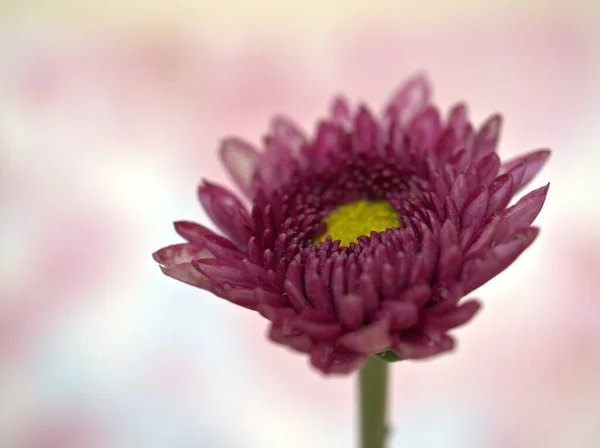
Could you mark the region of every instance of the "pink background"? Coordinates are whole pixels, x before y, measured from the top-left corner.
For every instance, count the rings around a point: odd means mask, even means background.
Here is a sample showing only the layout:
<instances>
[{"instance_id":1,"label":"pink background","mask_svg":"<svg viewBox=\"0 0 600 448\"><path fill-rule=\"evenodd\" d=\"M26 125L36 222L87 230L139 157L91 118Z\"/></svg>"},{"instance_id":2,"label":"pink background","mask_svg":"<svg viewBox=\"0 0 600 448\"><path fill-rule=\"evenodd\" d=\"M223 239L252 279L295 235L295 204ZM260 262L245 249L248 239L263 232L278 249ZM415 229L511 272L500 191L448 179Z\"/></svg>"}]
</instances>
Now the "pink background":
<instances>
[{"instance_id":1,"label":"pink background","mask_svg":"<svg viewBox=\"0 0 600 448\"><path fill-rule=\"evenodd\" d=\"M600 446L600 303L596 284L600 265L600 202L595 184L600 155L600 43L598 6L583 1L563 8L549 2L526 1L491 10L486 1L462 0L447 7L380 1L367 7L356 1L320 7L318 2L290 2L287 10L272 1L203 3L153 1L145 13L137 3L108 3L82 14L60 1L36 8L10 0L6 5L0 34L0 446L10 448L255 448L325 448L354 446L355 391L353 378L324 378L308 367L306 359L266 342L262 318L163 276L149 255L159 247L178 241L170 223L181 218L208 222L195 199L195 186L203 176L228 184L215 152L220 137L233 133L257 142L271 114L284 111L310 130L335 92L378 106L405 76L426 69L435 85L437 102L444 110L452 101L466 99L476 124L497 110L506 117L500 153L504 158L538 147L552 147L554 155L533 186L552 182L547 204L536 222L543 228L538 241L510 270L475 293L484 299L484 311L458 334L460 345L454 354L425 362L398 364L393 367L391 407L393 426L390 448L592 448Z\"/></svg>"}]
</instances>

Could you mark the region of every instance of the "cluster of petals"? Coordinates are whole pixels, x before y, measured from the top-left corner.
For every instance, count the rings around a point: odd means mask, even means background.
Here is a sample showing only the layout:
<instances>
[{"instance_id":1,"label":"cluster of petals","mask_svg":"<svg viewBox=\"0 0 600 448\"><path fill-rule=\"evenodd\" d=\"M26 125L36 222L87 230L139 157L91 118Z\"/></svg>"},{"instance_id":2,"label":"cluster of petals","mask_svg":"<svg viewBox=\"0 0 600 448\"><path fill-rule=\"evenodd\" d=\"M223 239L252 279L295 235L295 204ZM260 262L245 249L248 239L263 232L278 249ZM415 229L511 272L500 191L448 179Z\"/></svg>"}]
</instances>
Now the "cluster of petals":
<instances>
[{"instance_id":1,"label":"cluster of petals","mask_svg":"<svg viewBox=\"0 0 600 448\"><path fill-rule=\"evenodd\" d=\"M551 153L543 148L502 163L496 151L502 119L494 114L476 129L469 121L465 104L457 103L444 118L430 100L431 88L424 75L417 75L401 85L378 115L363 105L352 107L343 97L334 98L327 117L319 121L311 138L289 119L276 115L260 149L236 137L223 139L220 153L223 162L244 198L224 187L204 180L198 190L199 200L218 231L187 221L175 222L176 232L187 241L158 250L153 256L166 275L211 292L232 303L256 311L269 320L269 339L308 355L313 366L324 373L348 374L360 368L370 354L378 354L386 359L424 359L453 349L454 339L447 332L469 321L480 308L480 301L462 298L507 268L534 240L539 230L531 225L544 204L549 185L528 192L511 206L511 199L535 176ZM327 231L324 219L337 206L359 200L386 200L398 211L399 226L362 236L346 247L328 237L318 244L312 240Z\"/></svg>"}]
</instances>

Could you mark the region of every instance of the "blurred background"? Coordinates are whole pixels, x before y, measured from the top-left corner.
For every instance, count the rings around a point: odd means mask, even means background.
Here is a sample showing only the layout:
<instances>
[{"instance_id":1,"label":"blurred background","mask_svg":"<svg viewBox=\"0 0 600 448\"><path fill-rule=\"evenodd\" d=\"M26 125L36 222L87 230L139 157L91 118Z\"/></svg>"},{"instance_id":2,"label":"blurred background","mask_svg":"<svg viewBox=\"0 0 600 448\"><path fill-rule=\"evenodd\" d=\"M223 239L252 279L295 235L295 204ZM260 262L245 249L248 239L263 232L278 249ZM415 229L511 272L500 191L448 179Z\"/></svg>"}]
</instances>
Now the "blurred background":
<instances>
[{"instance_id":1,"label":"blurred background","mask_svg":"<svg viewBox=\"0 0 600 448\"><path fill-rule=\"evenodd\" d=\"M434 360L393 366L390 448L597 448L600 444L600 307L597 278L600 267L600 200L596 182L600 157L600 7L595 0L563 1L519 0L392 1L238 0L104 0L2 0L0 10L0 448L343 448L355 446L355 386L353 378L325 378L308 367L306 358L266 342L263 318L161 275L150 254L158 248L178 241L170 222L184 218L209 223L196 201L195 188L202 176L230 184L215 155L219 137L234 133L257 143L272 113L284 112L310 130L335 92L379 106L404 77L425 69L435 85L435 100L444 110L455 100L467 99L475 124L498 110L506 116L500 153L503 158L540 147L553 148L553 158L532 185L552 184L546 206L536 222L543 230L537 242L505 273L475 293L484 299L484 311L470 324L457 332L459 350Z\"/></svg>"}]
</instances>

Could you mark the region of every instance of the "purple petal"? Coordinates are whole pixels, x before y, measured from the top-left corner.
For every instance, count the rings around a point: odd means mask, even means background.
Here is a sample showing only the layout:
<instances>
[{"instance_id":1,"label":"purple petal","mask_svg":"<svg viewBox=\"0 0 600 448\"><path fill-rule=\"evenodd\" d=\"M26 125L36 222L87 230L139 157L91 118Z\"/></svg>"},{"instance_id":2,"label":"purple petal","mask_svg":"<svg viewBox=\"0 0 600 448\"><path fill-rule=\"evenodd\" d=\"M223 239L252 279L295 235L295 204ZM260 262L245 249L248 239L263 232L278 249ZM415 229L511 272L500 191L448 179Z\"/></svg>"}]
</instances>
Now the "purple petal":
<instances>
[{"instance_id":1,"label":"purple petal","mask_svg":"<svg viewBox=\"0 0 600 448\"><path fill-rule=\"evenodd\" d=\"M429 102L431 89L427 78L422 74L418 74L401 86L391 99L387 104L384 110L383 115L388 122L397 122L403 128L407 127L412 121L416 115L424 109Z\"/></svg>"},{"instance_id":2,"label":"purple petal","mask_svg":"<svg viewBox=\"0 0 600 448\"><path fill-rule=\"evenodd\" d=\"M488 204L488 188L483 184L472 196L472 198L467 202L461 215L461 227L473 226L475 228L479 227L485 216Z\"/></svg>"},{"instance_id":3,"label":"purple petal","mask_svg":"<svg viewBox=\"0 0 600 448\"><path fill-rule=\"evenodd\" d=\"M222 285L226 284L243 287L257 287L256 282L245 272L233 265L228 261L215 259L198 259L191 262L194 268L216 284Z\"/></svg>"},{"instance_id":4,"label":"purple petal","mask_svg":"<svg viewBox=\"0 0 600 448\"><path fill-rule=\"evenodd\" d=\"M401 337L395 340L392 349L398 356L404 359L422 359L443 353L452 350L454 347L454 339L446 334L441 334L434 337L428 337L424 335L416 340L406 340Z\"/></svg>"},{"instance_id":5,"label":"purple petal","mask_svg":"<svg viewBox=\"0 0 600 448\"><path fill-rule=\"evenodd\" d=\"M359 145L359 149L364 152L370 152L376 150L378 145L379 131L377 123L367 108L361 105L358 110L354 122L354 131Z\"/></svg>"},{"instance_id":6,"label":"purple petal","mask_svg":"<svg viewBox=\"0 0 600 448\"><path fill-rule=\"evenodd\" d=\"M204 184L199 187L198 192L199 199L210 218L229 238L240 246L245 247L251 235L249 231L251 223L250 217L244 206L238 198L232 193L223 187L205 181Z\"/></svg>"},{"instance_id":7,"label":"purple petal","mask_svg":"<svg viewBox=\"0 0 600 448\"><path fill-rule=\"evenodd\" d=\"M489 216L494 213L499 212L505 208L509 203L513 193L513 177L509 174L505 174L498 177L489 187L489 198L486 216Z\"/></svg>"},{"instance_id":8,"label":"purple petal","mask_svg":"<svg viewBox=\"0 0 600 448\"><path fill-rule=\"evenodd\" d=\"M284 289L290 302L290 303L297 312L300 312L306 308L309 308L311 305L306 298L303 293L299 291L292 281L286 280L284 284Z\"/></svg>"},{"instance_id":9,"label":"purple petal","mask_svg":"<svg viewBox=\"0 0 600 448\"><path fill-rule=\"evenodd\" d=\"M510 173L517 169L522 170L522 174L519 175L520 182L514 185L514 192L518 191L532 180L545 164L551 154L550 150L544 149L538 150L508 161L503 164L500 170L501 173Z\"/></svg>"},{"instance_id":10,"label":"purple petal","mask_svg":"<svg viewBox=\"0 0 600 448\"><path fill-rule=\"evenodd\" d=\"M431 296L431 290L430 286L425 284L421 284L406 289L399 297L399 301L404 301L408 302L413 303L419 308L425 305Z\"/></svg>"},{"instance_id":11,"label":"purple petal","mask_svg":"<svg viewBox=\"0 0 600 448\"><path fill-rule=\"evenodd\" d=\"M500 219L500 215L493 215L467 250L465 254L465 258L476 257L480 255L485 250L489 249L496 238L497 228Z\"/></svg>"},{"instance_id":12,"label":"purple petal","mask_svg":"<svg viewBox=\"0 0 600 448\"><path fill-rule=\"evenodd\" d=\"M346 329L351 331L359 329L363 325L366 316L363 301L360 296L354 294L350 294L345 296L339 297L336 301L336 309L338 317L341 323Z\"/></svg>"},{"instance_id":13,"label":"purple petal","mask_svg":"<svg viewBox=\"0 0 600 448\"><path fill-rule=\"evenodd\" d=\"M515 232L521 229L529 227L533 222L541 210L545 201L549 187L549 184L529 193L522 198L514 205L507 209L501 214L501 218L498 226L496 235L497 241L503 241L509 237Z\"/></svg>"},{"instance_id":14,"label":"purple petal","mask_svg":"<svg viewBox=\"0 0 600 448\"><path fill-rule=\"evenodd\" d=\"M195 259L214 257L207 249L190 244L177 244L160 249L152 255L154 259L160 266L163 273L168 276L189 284L195 286L205 289L210 289L212 283L192 266L191 261Z\"/></svg>"},{"instance_id":15,"label":"purple petal","mask_svg":"<svg viewBox=\"0 0 600 448\"><path fill-rule=\"evenodd\" d=\"M277 142L285 147L289 152L293 156L297 155L303 147L307 144L307 140L303 132L299 126L292 122L289 118L282 116L276 116L272 119L271 126L271 133Z\"/></svg>"},{"instance_id":16,"label":"purple petal","mask_svg":"<svg viewBox=\"0 0 600 448\"><path fill-rule=\"evenodd\" d=\"M347 128L351 126L351 111L347 101L342 97L336 97L332 103L330 107L330 117L334 123L343 127Z\"/></svg>"},{"instance_id":17,"label":"purple petal","mask_svg":"<svg viewBox=\"0 0 600 448\"><path fill-rule=\"evenodd\" d=\"M182 243L164 247L152 254L154 260L162 266L170 266L184 263L188 263L195 259L210 258L215 258L205 247L187 243Z\"/></svg>"},{"instance_id":18,"label":"purple petal","mask_svg":"<svg viewBox=\"0 0 600 448\"><path fill-rule=\"evenodd\" d=\"M388 319L383 319L353 332L344 334L338 341L341 346L358 353L367 354L374 353L388 349L392 342L389 332L390 330L390 323Z\"/></svg>"},{"instance_id":19,"label":"purple petal","mask_svg":"<svg viewBox=\"0 0 600 448\"><path fill-rule=\"evenodd\" d=\"M477 177L478 183L488 186L496 177L499 171L501 162L499 156L494 152L484 157L477 163L476 167Z\"/></svg>"},{"instance_id":20,"label":"purple petal","mask_svg":"<svg viewBox=\"0 0 600 448\"><path fill-rule=\"evenodd\" d=\"M295 321L294 326L297 329L309 335L312 339L320 341L332 341L342 334L342 327L339 323L319 322L299 318Z\"/></svg>"},{"instance_id":21,"label":"purple petal","mask_svg":"<svg viewBox=\"0 0 600 448\"><path fill-rule=\"evenodd\" d=\"M445 313L440 315L427 315L427 325L432 326L442 331L446 331L450 329L458 327L468 322L481 308L481 303L476 300L468 300Z\"/></svg>"},{"instance_id":22,"label":"purple petal","mask_svg":"<svg viewBox=\"0 0 600 448\"><path fill-rule=\"evenodd\" d=\"M366 355L348 352L336 347L329 343L321 343L316 345L311 351L310 358L311 364L316 368L327 374L333 373L340 374L348 374L356 371L360 369L367 359Z\"/></svg>"},{"instance_id":23,"label":"purple petal","mask_svg":"<svg viewBox=\"0 0 600 448\"><path fill-rule=\"evenodd\" d=\"M415 117L410 126L410 131L419 143L419 147L425 150L429 151L433 149L440 136L442 130L439 112L434 106L428 106Z\"/></svg>"},{"instance_id":24,"label":"purple petal","mask_svg":"<svg viewBox=\"0 0 600 448\"><path fill-rule=\"evenodd\" d=\"M499 115L493 115L485 122L477 133L475 137L473 152L473 159L478 160L490 153L495 151L498 142L502 124L502 117Z\"/></svg>"},{"instance_id":25,"label":"purple petal","mask_svg":"<svg viewBox=\"0 0 600 448\"><path fill-rule=\"evenodd\" d=\"M279 324L272 324L269 330L268 336L272 341L289 347L301 353L309 353L313 350L314 344L309 336L305 334L299 334L295 332L290 333L289 329Z\"/></svg>"},{"instance_id":26,"label":"purple petal","mask_svg":"<svg viewBox=\"0 0 600 448\"><path fill-rule=\"evenodd\" d=\"M519 255L529 247L536 237L539 231L537 228L531 227L516 232L508 241L497 245L490 250L480 258L466 261L462 268L461 279L464 289L464 294L467 294L479 287L504 270L517 259Z\"/></svg>"},{"instance_id":27,"label":"purple petal","mask_svg":"<svg viewBox=\"0 0 600 448\"><path fill-rule=\"evenodd\" d=\"M221 142L220 153L221 161L231 177L246 197L251 198L253 195L252 186L252 182L259 157L258 151L250 144L240 139L231 137L225 139Z\"/></svg>"},{"instance_id":28,"label":"purple petal","mask_svg":"<svg viewBox=\"0 0 600 448\"><path fill-rule=\"evenodd\" d=\"M467 198L469 191L468 193L467 183L465 175L461 173L457 177L452 186L450 194L451 199L453 200L458 210L461 210L463 207Z\"/></svg>"},{"instance_id":29,"label":"purple petal","mask_svg":"<svg viewBox=\"0 0 600 448\"><path fill-rule=\"evenodd\" d=\"M441 253L437 270L437 277L439 282L444 282L450 280L456 279L460 272L463 258L462 252L456 244L451 246L443 247Z\"/></svg>"},{"instance_id":30,"label":"purple petal","mask_svg":"<svg viewBox=\"0 0 600 448\"><path fill-rule=\"evenodd\" d=\"M419 308L414 303L394 300L386 300L381 302L382 309L387 313L390 318L390 331L397 331L412 327L417 323L419 315Z\"/></svg>"},{"instance_id":31,"label":"purple petal","mask_svg":"<svg viewBox=\"0 0 600 448\"><path fill-rule=\"evenodd\" d=\"M462 140L465 136L469 126L467 109L465 104L460 103L453 106L450 112L447 125L448 129L452 129L456 136L457 141Z\"/></svg>"},{"instance_id":32,"label":"purple petal","mask_svg":"<svg viewBox=\"0 0 600 448\"><path fill-rule=\"evenodd\" d=\"M175 231L182 237L188 241L196 245L201 246L205 246L205 241L204 237L207 235L216 235L213 231L201 225L194 222L186 221L178 221L174 223Z\"/></svg>"}]
</instances>

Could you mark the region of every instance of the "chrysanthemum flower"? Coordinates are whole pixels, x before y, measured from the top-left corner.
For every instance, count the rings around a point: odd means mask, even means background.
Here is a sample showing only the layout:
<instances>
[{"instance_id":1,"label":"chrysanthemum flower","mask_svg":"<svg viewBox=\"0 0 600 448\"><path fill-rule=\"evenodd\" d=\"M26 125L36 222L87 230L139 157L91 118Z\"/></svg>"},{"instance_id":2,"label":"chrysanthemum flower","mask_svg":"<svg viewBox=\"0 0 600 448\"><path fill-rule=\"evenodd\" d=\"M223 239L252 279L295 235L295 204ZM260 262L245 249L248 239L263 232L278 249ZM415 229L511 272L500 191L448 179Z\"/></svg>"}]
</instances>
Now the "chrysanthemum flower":
<instances>
[{"instance_id":1,"label":"chrysanthemum flower","mask_svg":"<svg viewBox=\"0 0 600 448\"><path fill-rule=\"evenodd\" d=\"M263 142L264 152L237 138L226 138L221 145L221 159L242 193L251 203L250 211L241 199L224 187L206 181L198 188L199 199L210 218L220 230L220 234L194 222L175 222L176 232L188 242L163 248L153 255L166 275L209 291L235 304L257 311L269 321L269 339L309 355L313 366L325 373L349 373L359 369L371 353L388 360L427 358L453 349L454 340L447 332L469 321L481 307L478 300L460 300L509 266L533 241L539 230L531 225L544 203L549 185L526 194L515 205L507 206L515 194L536 175L550 154L548 150L538 150L502 164L496 152L502 117L494 114L477 130L469 123L465 104L453 105L444 121L430 101L430 85L420 74L401 86L377 117L362 105L353 110L343 98L334 99L328 118L319 122L314 137L308 137L287 118L275 117Z\"/></svg>"}]
</instances>

